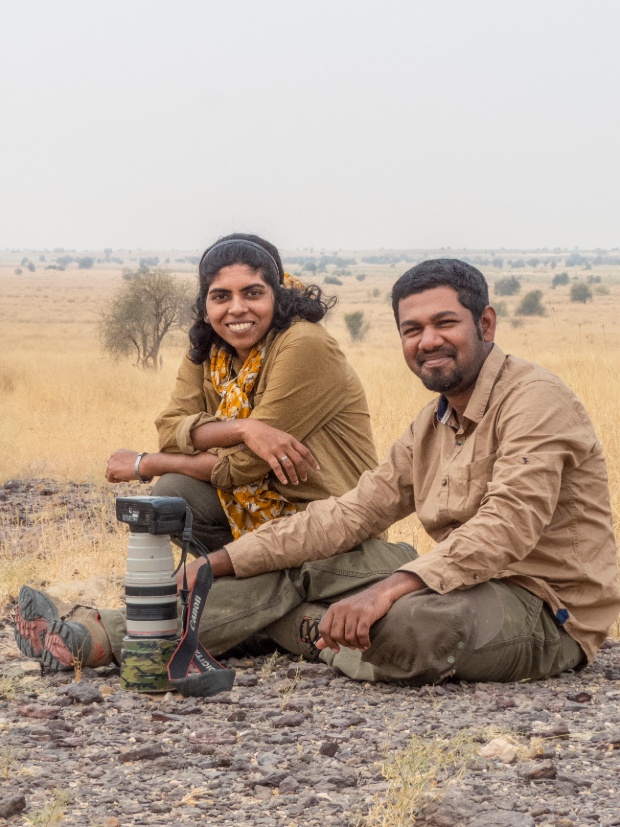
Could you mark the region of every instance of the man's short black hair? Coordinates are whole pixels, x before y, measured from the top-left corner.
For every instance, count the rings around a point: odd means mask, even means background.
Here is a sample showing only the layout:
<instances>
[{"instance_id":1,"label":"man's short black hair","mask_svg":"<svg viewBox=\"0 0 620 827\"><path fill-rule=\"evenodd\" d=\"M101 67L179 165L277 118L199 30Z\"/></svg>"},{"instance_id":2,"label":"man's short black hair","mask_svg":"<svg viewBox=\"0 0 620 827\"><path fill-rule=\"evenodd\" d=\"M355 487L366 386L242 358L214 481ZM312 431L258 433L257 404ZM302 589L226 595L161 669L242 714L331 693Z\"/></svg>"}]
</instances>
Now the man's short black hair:
<instances>
[{"instance_id":1,"label":"man's short black hair","mask_svg":"<svg viewBox=\"0 0 620 827\"><path fill-rule=\"evenodd\" d=\"M475 324L478 324L484 310L489 304L488 285L483 275L478 269L463 261L456 259L441 258L423 261L404 273L395 283L392 292L392 305L397 325L399 324L399 302L408 296L441 286L448 286L456 291L460 304L470 311Z\"/></svg>"}]
</instances>

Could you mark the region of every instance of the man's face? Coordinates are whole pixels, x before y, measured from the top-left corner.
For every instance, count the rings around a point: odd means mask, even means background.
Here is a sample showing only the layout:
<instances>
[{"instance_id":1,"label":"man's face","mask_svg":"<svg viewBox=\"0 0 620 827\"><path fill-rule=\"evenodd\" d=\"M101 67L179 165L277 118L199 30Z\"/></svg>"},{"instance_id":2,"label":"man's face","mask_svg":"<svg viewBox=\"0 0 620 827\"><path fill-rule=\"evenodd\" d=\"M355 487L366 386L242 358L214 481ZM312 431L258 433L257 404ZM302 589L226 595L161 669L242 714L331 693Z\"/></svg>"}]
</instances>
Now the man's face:
<instances>
[{"instance_id":1,"label":"man's face","mask_svg":"<svg viewBox=\"0 0 620 827\"><path fill-rule=\"evenodd\" d=\"M486 308L478 325L474 323L471 312L460 304L456 291L452 287L440 286L401 299L399 303L399 328L404 356L409 367L428 389L445 394L450 401L459 399L465 403L469 398L483 363L489 351L495 331L495 311L490 307Z\"/></svg>"}]
</instances>

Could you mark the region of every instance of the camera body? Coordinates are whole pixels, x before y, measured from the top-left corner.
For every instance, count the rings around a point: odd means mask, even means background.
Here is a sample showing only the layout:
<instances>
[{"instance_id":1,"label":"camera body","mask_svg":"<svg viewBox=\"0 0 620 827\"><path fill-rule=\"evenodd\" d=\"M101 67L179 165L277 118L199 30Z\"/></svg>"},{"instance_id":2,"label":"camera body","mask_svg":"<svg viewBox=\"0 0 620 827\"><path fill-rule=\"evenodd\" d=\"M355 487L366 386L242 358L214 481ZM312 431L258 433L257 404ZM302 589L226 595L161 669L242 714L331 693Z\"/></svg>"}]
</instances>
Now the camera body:
<instances>
[{"instance_id":1,"label":"camera body","mask_svg":"<svg viewBox=\"0 0 620 827\"><path fill-rule=\"evenodd\" d=\"M178 643L179 631L175 566L170 537L182 535L185 524L187 505L183 498L138 496L140 497L119 497L116 501L116 515L118 520L128 526L129 530L125 592L127 616L127 635L124 639L121 654L121 687L143 692L164 691L168 690L167 665Z\"/></svg>"}]
</instances>

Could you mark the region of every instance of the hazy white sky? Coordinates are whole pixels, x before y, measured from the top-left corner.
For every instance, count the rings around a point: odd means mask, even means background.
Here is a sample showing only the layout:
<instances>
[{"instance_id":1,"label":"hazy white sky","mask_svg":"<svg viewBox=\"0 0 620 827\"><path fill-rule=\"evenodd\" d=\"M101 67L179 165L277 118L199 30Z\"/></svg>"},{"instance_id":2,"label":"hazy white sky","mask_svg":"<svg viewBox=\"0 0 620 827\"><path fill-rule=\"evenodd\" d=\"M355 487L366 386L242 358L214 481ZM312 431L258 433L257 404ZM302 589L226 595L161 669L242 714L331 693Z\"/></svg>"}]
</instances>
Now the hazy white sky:
<instances>
[{"instance_id":1,"label":"hazy white sky","mask_svg":"<svg viewBox=\"0 0 620 827\"><path fill-rule=\"evenodd\" d=\"M237 230L261 233L282 248L479 247L612 247L620 245L620 2L616 0L320 0L88 0L5 0L0 7L1 205L0 248L203 248L221 234Z\"/></svg>"}]
</instances>

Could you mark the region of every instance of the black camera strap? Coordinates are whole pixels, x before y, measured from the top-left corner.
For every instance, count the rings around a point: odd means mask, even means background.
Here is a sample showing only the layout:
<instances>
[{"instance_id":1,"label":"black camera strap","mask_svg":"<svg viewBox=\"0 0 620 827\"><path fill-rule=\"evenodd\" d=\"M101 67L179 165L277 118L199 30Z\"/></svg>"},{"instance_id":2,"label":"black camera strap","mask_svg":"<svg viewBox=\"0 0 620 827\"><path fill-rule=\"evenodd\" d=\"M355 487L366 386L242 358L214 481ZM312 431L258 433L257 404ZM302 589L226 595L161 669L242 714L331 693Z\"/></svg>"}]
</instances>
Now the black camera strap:
<instances>
[{"instance_id":1,"label":"black camera strap","mask_svg":"<svg viewBox=\"0 0 620 827\"><path fill-rule=\"evenodd\" d=\"M235 678L235 671L225 667L212 657L199 641L199 624L213 580L212 568L204 549L193 539L191 533L192 517L188 507L188 513L182 539L182 556L179 568L183 565L183 587L180 591L183 608L183 636L168 665L168 677L172 686L185 696L209 696L232 689ZM198 569L195 583L190 593L188 587L185 564L190 543L195 544L203 553L206 562Z\"/></svg>"}]
</instances>

